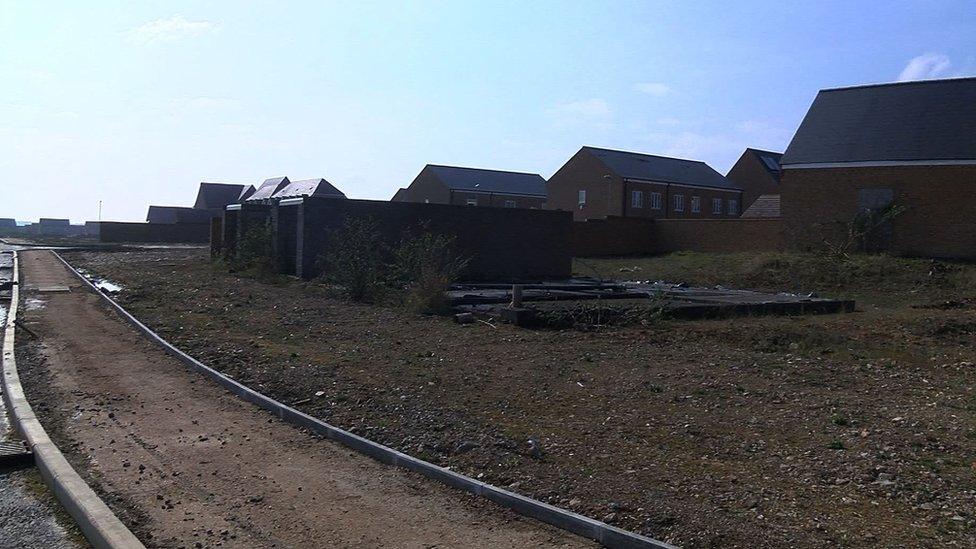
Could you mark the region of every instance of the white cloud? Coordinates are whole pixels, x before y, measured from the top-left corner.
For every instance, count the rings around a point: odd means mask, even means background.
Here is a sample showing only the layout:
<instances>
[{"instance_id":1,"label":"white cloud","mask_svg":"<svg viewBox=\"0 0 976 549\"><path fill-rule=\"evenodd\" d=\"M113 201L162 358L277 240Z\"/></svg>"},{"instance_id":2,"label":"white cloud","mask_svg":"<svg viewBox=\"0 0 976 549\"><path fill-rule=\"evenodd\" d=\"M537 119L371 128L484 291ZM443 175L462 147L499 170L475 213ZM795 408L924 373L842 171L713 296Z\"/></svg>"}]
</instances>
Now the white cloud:
<instances>
[{"instance_id":1,"label":"white cloud","mask_svg":"<svg viewBox=\"0 0 976 549\"><path fill-rule=\"evenodd\" d=\"M942 54L928 53L916 57L910 60L898 77L898 81L906 81L930 79L946 76L951 64L949 57Z\"/></svg>"},{"instance_id":2,"label":"white cloud","mask_svg":"<svg viewBox=\"0 0 976 549\"><path fill-rule=\"evenodd\" d=\"M145 45L161 42L169 42L214 31L220 28L218 24L208 21L190 21L179 15L170 18L151 21L128 31L126 35L128 40L133 43Z\"/></svg>"},{"instance_id":3,"label":"white cloud","mask_svg":"<svg viewBox=\"0 0 976 549\"><path fill-rule=\"evenodd\" d=\"M642 93L656 97L662 97L666 95L671 91L670 87L662 83L654 82L645 82L634 85L636 90Z\"/></svg>"}]
</instances>

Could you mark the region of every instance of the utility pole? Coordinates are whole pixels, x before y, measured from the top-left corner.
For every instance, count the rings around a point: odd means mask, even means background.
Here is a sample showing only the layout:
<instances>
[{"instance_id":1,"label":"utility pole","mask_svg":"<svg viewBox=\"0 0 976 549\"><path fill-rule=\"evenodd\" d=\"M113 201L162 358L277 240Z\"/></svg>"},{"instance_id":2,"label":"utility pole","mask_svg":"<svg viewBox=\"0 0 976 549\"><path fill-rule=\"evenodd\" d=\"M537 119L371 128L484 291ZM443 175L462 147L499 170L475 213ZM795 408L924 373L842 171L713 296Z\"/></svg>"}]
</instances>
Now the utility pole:
<instances>
[{"instance_id":1,"label":"utility pole","mask_svg":"<svg viewBox=\"0 0 976 549\"><path fill-rule=\"evenodd\" d=\"M99 200L98 203L98 221L101 221L102 211L102 200Z\"/></svg>"}]
</instances>

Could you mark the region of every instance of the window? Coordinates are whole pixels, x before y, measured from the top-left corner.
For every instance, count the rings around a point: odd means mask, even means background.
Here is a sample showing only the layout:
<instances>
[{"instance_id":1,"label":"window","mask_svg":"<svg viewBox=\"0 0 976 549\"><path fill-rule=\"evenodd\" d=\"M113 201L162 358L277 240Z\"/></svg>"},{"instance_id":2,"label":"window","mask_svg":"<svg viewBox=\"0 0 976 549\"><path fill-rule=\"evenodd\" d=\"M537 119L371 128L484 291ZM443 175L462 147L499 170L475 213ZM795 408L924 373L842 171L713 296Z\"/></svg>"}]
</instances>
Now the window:
<instances>
[{"instance_id":1,"label":"window","mask_svg":"<svg viewBox=\"0 0 976 549\"><path fill-rule=\"evenodd\" d=\"M651 209L660 210L662 206L662 197L661 193L657 192L652 192L650 196L650 205Z\"/></svg>"},{"instance_id":2,"label":"window","mask_svg":"<svg viewBox=\"0 0 976 549\"><path fill-rule=\"evenodd\" d=\"M674 212L684 212L684 195L679 194L674 196Z\"/></svg>"},{"instance_id":3,"label":"window","mask_svg":"<svg viewBox=\"0 0 976 549\"><path fill-rule=\"evenodd\" d=\"M712 210L713 214L722 214L722 198L713 198L712 203L713 205Z\"/></svg>"},{"instance_id":4,"label":"window","mask_svg":"<svg viewBox=\"0 0 976 549\"><path fill-rule=\"evenodd\" d=\"M728 204L728 215L738 215L738 199L729 199Z\"/></svg>"},{"instance_id":5,"label":"window","mask_svg":"<svg viewBox=\"0 0 976 549\"><path fill-rule=\"evenodd\" d=\"M478 204L477 198L467 198L466 203L466 205L471 206L477 206Z\"/></svg>"},{"instance_id":6,"label":"window","mask_svg":"<svg viewBox=\"0 0 976 549\"><path fill-rule=\"evenodd\" d=\"M513 200L506 200L504 203L504 207L507 208L515 208L517 203Z\"/></svg>"},{"instance_id":7,"label":"window","mask_svg":"<svg viewBox=\"0 0 976 549\"><path fill-rule=\"evenodd\" d=\"M583 207L586 203L586 190L579 190L578 193L578 203L579 207Z\"/></svg>"},{"instance_id":8,"label":"window","mask_svg":"<svg viewBox=\"0 0 976 549\"><path fill-rule=\"evenodd\" d=\"M633 208L643 208L643 192L638 190L634 190L636 191L632 191L632 199L631 203Z\"/></svg>"},{"instance_id":9,"label":"window","mask_svg":"<svg viewBox=\"0 0 976 549\"><path fill-rule=\"evenodd\" d=\"M691 196L691 213L700 213L701 209L701 200L699 196Z\"/></svg>"}]
</instances>

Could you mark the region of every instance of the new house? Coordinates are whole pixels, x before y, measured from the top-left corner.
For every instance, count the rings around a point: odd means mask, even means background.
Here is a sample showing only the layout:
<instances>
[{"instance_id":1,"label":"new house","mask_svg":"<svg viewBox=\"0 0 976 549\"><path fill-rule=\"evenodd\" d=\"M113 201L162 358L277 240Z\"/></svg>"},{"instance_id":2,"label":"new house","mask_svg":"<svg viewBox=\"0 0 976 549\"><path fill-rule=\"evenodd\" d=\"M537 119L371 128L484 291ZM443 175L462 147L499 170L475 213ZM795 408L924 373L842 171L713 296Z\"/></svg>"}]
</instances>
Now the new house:
<instances>
[{"instance_id":1,"label":"new house","mask_svg":"<svg viewBox=\"0 0 976 549\"><path fill-rule=\"evenodd\" d=\"M537 174L429 164L424 167L407 188L397 191L393 201L515 208L542 209L546 202L546 180Z\"/></svg>"},{"instance_id":2,"label":"new house","mask_svg":"<svg viewBox=\"0 0 976 549\"><path fill-rule=\"evenodd\" d=\"M146 221L150 223L159 224L198 224L209 223L211 219L215 214L212 210L192 208L188 207L166 206L150 205L147 214Z\"/></svg>"},{"instance_id":3,"label":"new house","mask_svg":"<svg viewBox=\"0 0 976 549\"><path fill-rule=\"evenodd\" d=\"M703 162L661 156L584 146L549 179L547 208L574 212L574 220L599 219L611 216L663 219L736 218L741 214L742 191L733 183Z\"/></svg>"},{"instance_id":4,"label":"new house","mask_svg":"<svg viewBox=\"0 0 976 549\"><path fill-rule=\"evenodd\" d=\"M809 249L845 243L852 230L885 218L889 220L872 230L871 248L899 254L932 257L976 258L976 202L972 201L976 184L976 77L825 89L819 92L782 158L781 205L786 240L796 248Z\"/></svg>"},{"instance_id":5,"label":"new house","mask_svg":"<svg viewBox=\"0 0 976 549\"><path fill-rule=\"evenodd\" d=\"M344 194L325 179L319 178L291 181L286 176L267 179L249 196L245 198L245 202L264 202L283 199L305 197L347 198Z\"/></svg>"},{"instance_id":6,"label":"new house","mask_svg":"<svg viewBox=\"0 0 976 549\"><path fill-rule=\"evenodd\" d=\"M743 191L742 204L743 210L747 210L761 195L778 195L780 191L779 186L781 173L780 162L783 153L747 148L726 175L726 179L731 181Z\"/></svg>"},{"instance_id":7,"label":"new house","mask_svg":"<svg viewBox=\"0 0 976 549\"><path fill-rule=\"evenodd\" d=\"M227 205L237 203L249 186L253 192L253 186L249 185L216 183L201 182L199 186L197 197L193 207L197 209L214 210L219 215Z\"/></svg>"}]
</instances>

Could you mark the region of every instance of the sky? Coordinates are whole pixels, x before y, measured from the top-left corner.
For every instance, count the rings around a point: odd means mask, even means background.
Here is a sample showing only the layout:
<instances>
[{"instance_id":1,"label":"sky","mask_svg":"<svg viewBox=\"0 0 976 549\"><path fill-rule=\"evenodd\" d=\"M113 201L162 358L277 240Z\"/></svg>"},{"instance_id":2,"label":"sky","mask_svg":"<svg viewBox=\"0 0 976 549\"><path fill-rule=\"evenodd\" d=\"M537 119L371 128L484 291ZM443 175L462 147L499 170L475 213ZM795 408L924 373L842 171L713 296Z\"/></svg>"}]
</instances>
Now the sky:
<instances>
[{"instance_id":1,"label":"sky","mask_svg":"<svg viewBox=\"0 0 976 549\"><path fill-rule=\"evenodd\" d=\"M103 220L144 221L148 204L192 206L200 181L251 184L282 174L294 179L324 177L352 198L388 199L429 163L457 165L539 173L547 178L584 144L706 161L724 175L746 146L784 151L818 89L859 84L976 75L976 3L970 1L663 2L591 1L434 2L219 1L63 2L0 0L0 218L69 217L74 223L97 219L100 200Z\"/></svg>"}]
</instances>

